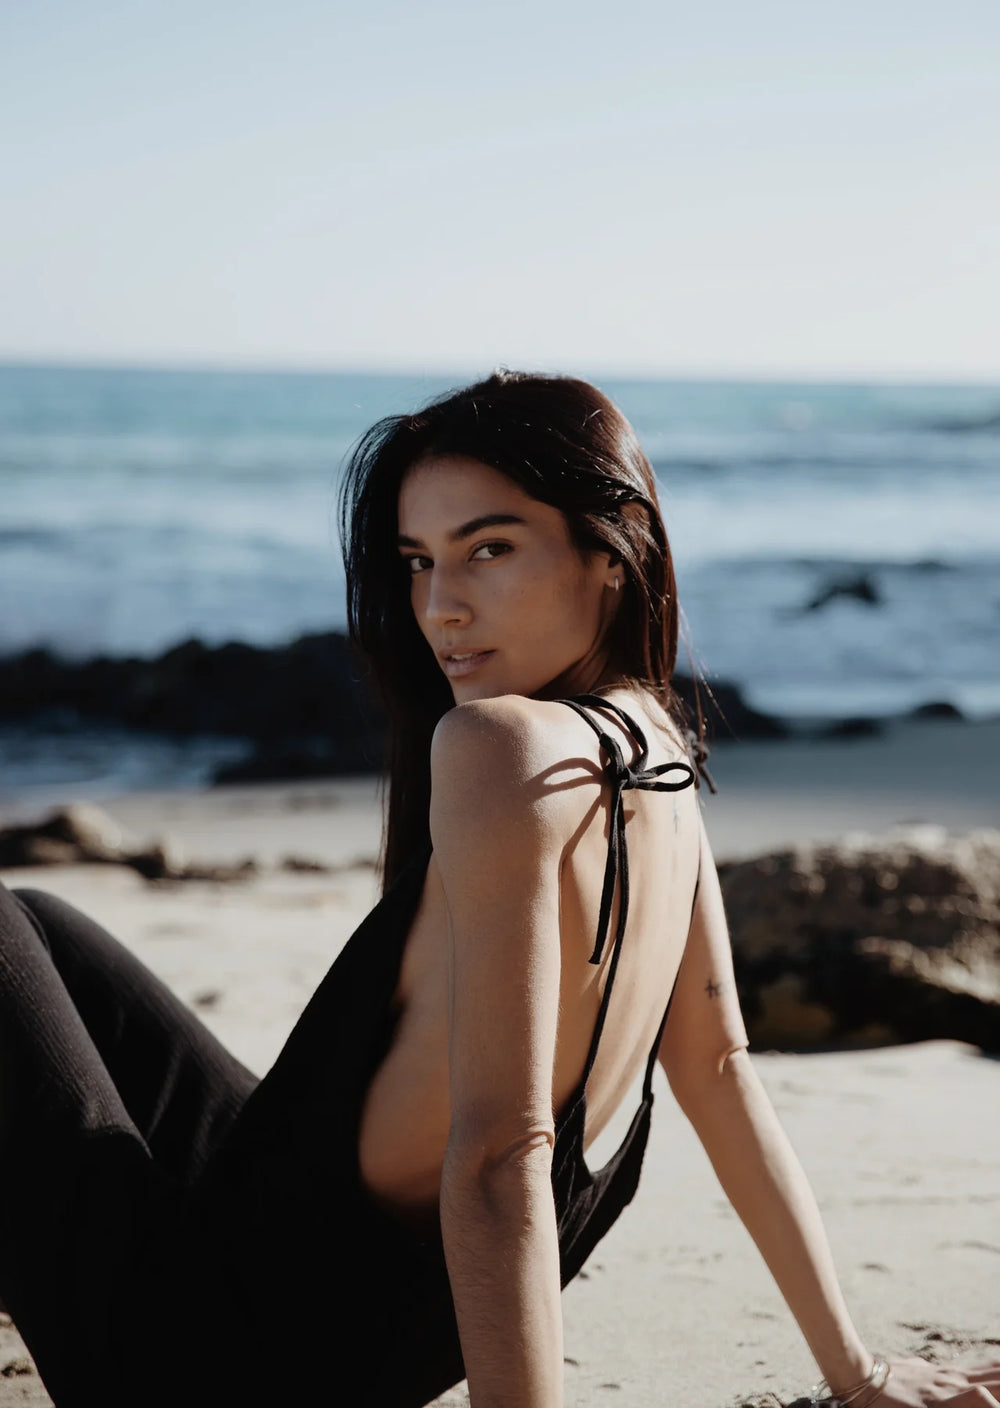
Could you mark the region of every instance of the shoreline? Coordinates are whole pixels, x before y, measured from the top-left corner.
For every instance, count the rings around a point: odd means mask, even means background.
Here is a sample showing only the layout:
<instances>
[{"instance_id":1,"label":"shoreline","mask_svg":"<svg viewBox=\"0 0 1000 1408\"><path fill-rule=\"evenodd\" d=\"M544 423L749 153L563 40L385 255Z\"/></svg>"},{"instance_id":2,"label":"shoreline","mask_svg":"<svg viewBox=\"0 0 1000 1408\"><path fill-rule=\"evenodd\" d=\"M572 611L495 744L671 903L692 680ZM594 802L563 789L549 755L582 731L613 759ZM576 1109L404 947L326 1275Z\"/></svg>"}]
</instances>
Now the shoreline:
<instances>
[{"instance_id":1,"label":"shoreline","mask_svg":"<svg viewBox=\"0 0 1000 1408\"><path fill-rule=\"evenodd\" d=\"M745 854L743 836L748 834L755 850L791 843L801 832L813 840L848 831L885 828L898 823L926 822L954 829L1000 825L1000 793L995 782L1000 770L1000 719L977 720L902 716L884 724L877 732L819 737L808 734L716 740L711 746L707 767L720 792L715 798L703 782L701 790L716 860L736 859ZM92 780L57 782L0 791L0 825L37 818L47 809L74 801L92 801L138 828L137 839L146 840L152 835L143 818L161 808L172 816L183 815L195 799L228 798L260 798L344 792L374 801L383 775L373 771L283 779L193 785L120 787L95 785ZM233 859L227 850L218 859Z\"/></svg>"},{"instance_id":2,"label":"shoreline","mask_svg":"<svg viewBox=\"0 0 1000 1408\"><path fill-rule=\"evenodd\" d=\"M386 721L351 645L342 631L326 631L270 648L233 641L214 647L192 638L152 658L103 656L71 661L44 647L0 659L0 777L6 775L11 792L57 793L62 786L83 788L94 801L137 786L146 789L340 777L378 772L386 755ZM902 726L1000 723L1000 716L965 713L927 688L924 702L895 713L858 713L857 704L812 715L761 711L748 702L748 689L735 680L713 678L698 685L713 751L769 739L793 745L852 742L861 738L888 739ZM699 712L694 681L681 669L671 682L694 722Z\"/></svg>"}]
</instances>

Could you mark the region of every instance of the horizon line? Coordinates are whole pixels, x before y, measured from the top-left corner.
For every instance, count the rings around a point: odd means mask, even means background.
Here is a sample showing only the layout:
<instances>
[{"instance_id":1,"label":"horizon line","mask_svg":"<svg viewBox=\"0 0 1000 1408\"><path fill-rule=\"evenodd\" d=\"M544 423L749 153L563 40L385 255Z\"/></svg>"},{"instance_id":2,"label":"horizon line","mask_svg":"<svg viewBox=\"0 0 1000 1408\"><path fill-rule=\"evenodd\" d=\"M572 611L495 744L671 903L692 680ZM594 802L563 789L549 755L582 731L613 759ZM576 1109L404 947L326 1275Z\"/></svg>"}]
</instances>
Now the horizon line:
<instances>
[{"instance_id":1,"label":"horizon line","mask_svg":"<svg viewBox=\"0 0 1000 1408\"><path fill-rule=\"evenodd\" d=\"M29 371L35 370L306 377L361 376L391 380L453 379L463 384L471 377L480 378L499 368L584 377L588 379L637 383L679 383L683 384L895 386L1000 390L1000 373L977 372L893 370L799 369L794 371L778 367L765 370L726 368L719 371L614 367L581 370L580 366L526 365L515 367L509 362L492 362L490 368L441 364L425 365L394 363L375 365L368 363L288 361L156 357L50 356L30 356L0 352L0 370Z\"/></svg>"}]
</instances>

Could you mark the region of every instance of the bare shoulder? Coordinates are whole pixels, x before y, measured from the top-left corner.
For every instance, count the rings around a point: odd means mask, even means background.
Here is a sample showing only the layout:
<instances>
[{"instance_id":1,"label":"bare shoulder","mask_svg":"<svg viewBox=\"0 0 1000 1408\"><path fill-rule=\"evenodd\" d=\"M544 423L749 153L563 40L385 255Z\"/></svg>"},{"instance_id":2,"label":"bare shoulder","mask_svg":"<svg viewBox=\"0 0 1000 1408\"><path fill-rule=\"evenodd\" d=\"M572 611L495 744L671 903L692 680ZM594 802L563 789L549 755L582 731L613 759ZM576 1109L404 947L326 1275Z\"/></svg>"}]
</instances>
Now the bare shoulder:
<instances>
[{"instance_id":1,"label":"bare shoulder","mask_svg":"<svg viewBox=\"0 0 1000 1408\"><path fill-rule=\"evenodd\" d=\"M432 775L444 778L454 770L475 761L478 766L497 766L504 769L512 763L520 765L529 763L529 755L537 744L540 729L536 701L517 695L504 695L456 705L441 718L433 734L431 750Z\"/></svg>"},{"instance_id":2,"label":"bare shoulder","mask_svg":"<svg viewBox=\"0 0 1000 1408\"><path fill-rule=\"evenodd\" d=\"M551 701L540 701L515 694L459 704L442 717L434 732L431 748L431 809L432 835L451 822L478 830L483 824L497 830L509 822L549 834L553 841L561 826L564 804L560 789L553 785L551 773L569 749L564 713L571 720L568 710Z\"/></svg>"}]
</instances>

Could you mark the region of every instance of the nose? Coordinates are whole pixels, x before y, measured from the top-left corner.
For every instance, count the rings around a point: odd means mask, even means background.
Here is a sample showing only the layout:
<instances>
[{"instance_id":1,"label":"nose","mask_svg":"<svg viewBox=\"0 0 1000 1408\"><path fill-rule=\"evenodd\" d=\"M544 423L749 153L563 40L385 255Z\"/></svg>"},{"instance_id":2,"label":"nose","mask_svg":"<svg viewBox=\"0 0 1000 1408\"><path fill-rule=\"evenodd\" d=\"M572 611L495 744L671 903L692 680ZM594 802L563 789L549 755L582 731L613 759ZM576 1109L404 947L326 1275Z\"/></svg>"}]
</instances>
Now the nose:
<instances>
[{"instance_id":1,"label":"nose","mask_svg":"<svg viewBox=\"0 0 1000 1408\"><path fill-rule=\"evenodd\" d=\"M427 623L437 627L468 624L472 618L472 611L466 596L461 591L454 575L436 565L426 573L430 579L424 612Z\"/></svg>"}]
</instances>

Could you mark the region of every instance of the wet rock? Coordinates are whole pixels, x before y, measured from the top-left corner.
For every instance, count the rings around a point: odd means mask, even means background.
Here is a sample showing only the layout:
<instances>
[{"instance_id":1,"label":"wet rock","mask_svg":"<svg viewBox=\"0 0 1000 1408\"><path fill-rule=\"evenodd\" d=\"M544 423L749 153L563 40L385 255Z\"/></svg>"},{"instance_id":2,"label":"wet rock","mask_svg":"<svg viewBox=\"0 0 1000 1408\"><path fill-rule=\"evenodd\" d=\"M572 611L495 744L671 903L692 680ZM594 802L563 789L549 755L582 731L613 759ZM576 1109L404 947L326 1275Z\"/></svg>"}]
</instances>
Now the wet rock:
<instances>
[{"instance_id":1,"label":"wet rock","mask_svg":"<svg viewBox=\"0 0 1000 1408\"><path fill-rule=\"evenodd\" d=\"M955 705L948 701L931 701L916 707L911 712L910 718L934 718L963 719L964 715Z\"/></svg>"},{"instance_id":2,"label":"wet rock","mask_svg":"<svg viewBox=\"0 0 1000 1408\"><path fill-rule=\"evenodd\" d=\"M349 740L333 736L259 742L250 757L217 768L212 779L214 784L246 783L272 781L290 781L371 773L373 753L359 753ZM378 755L382 756L381 744Z\"/></svg>"},{"instance_id":3,"label":"wet rock","mask_svg":"<svg viewBox=\"0 0 1000 1408\"><path fill-rule=\"evenodd\" d=\"M71 732L82 720L173 736L211 735L252 740L255 749L247 759L219 770L215 782L287 780L379 772L387 756L385 716L345 635L334 632L305 636L285 646L268 649L235 642L212 648L192 638L154 659L100 657L82 662L65 661L43 649L0 661L0 719L25 720ZM736 685L722 681L701 690L702 709L714 722L720 709L722 717L713 730L718 737L777 737L788 732L778 721L747 707ZM696 718L693 684L689 677L675 676L673 684Z\"/></svg>"},{"instance_id":4,"label":"wet rock","mask_svg":"<svg viewBox=\"0 0 1000 1408\"><path fill-rule=\"evenodd\" d=\"M804 611L815 611L826 605L831 601L840 597L852 599L871 605L878 605L881 601L881 594L873 575L869 573L860 573L852 576L840 578L827 584L804 606Z\"/></svg>"},{"instance_id":5,"label":"wet rock","mask_svg":"<svg viewBox=\"0 0 1000 1408\"><path fill-rule=\"evenodd\" d=\"M880 720L865 716L856 716L837 721L817 730L817 736L830 739L861 737L878 735L883 732L883 724Z\"/></svg>"},{"instance_id":6,"label":"wet rock","mask_svg":"<svg viewBox=\"0 0 1000 1408\"><path fill-rule=\"evenodd\" d=\"M849 836L833 844L805 846L718 866L732 938L736 976L753 1046L791 1049L850 1047L946 1037L1000 1051L1000 831L982 830L951 837L939 826L900 827L883 837Z\"/></svg>"},{"instance_id":7,"label":"wet rock","mask_svg":"<svg viewBox=\"0 0 1000 1408\"><path fill-rule=\"evenodd\" d=\"M33 650L0 662L0 718L57 721L66 728L79 718L172 735L211 734L273 742L317 737L337 738L350 756L372 771L381 766L384 720L346 637L333 632L303 637L286 646L267 650L236 642L212 648L193 638L153 659L99 657L83 662L64 661L46 650Z\"/></svg>"},{"instance_id":8,"label":"wet rock","mask_svg":"<svg viewBox=\"0 0 1000 1408\"><path fill-rule=\"evenodd\" d=\"M709 693L704 685L700 686L702 711L710 721L709 738L713 735L718 739L734 738L772 738L788 736L789 730L779 719L759 712L747 705L736 685L723 681L712 680ZM694 683L690 677L678 674L673 677L672 686L689 710L692 723L696 723L697 715Z\"/></svg>"}]
</instances>

